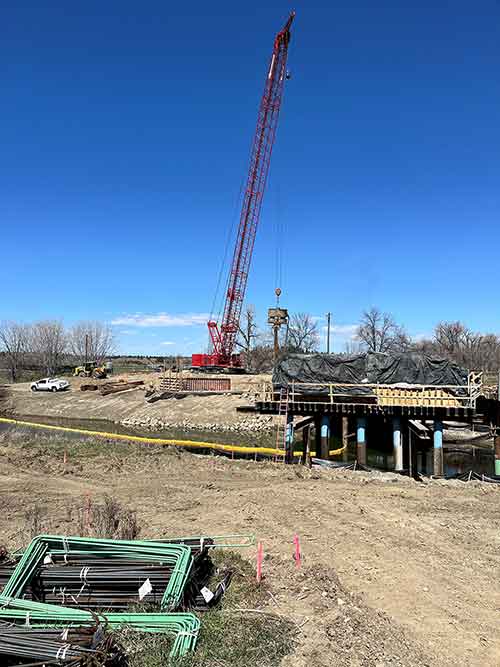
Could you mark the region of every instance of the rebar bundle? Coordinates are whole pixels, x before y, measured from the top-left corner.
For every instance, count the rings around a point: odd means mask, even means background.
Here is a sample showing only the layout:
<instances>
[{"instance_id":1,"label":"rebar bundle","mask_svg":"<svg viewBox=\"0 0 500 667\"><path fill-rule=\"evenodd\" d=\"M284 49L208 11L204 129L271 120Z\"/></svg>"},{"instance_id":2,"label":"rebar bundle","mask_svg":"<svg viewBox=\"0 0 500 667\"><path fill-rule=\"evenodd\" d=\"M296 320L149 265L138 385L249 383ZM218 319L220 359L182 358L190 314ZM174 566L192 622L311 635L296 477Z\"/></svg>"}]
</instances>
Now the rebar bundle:
<instances>
[{"instance_id":1,"label":"rebar bundle","mask_svg":"<svg viewBox=\"0 0 500 667\"><path fill-rule=\"evenodd\" d=\"M127 663L107 631L119 629L140 633L166 634L172 637L171 657L180 657L195 648L200 621L191 613L127 613L127 609L138 603L159 606L162 612L183 609L207 610L219 602L231 580L232 572L223 573L213 591L208 588L215 570L209 551L216 546L215 539L205 537L181 538L169 541L129 541L43 535L34 539L22 554L17 554L14 560L4 560L0 565L0 665L64 665L68 667L85 667L97 664L109 667L121 667Z\"/></svg>"},{"instance_id":2,"label":"rebar bundle","mask_svg":"<svg viewBox=\"0 0 500 667\"><path fill-rule=\"evenodd\" d=\"M15 625L2 622L0 626L0 655L2 659L2 665L17 665L21 659L22 664L33 664L32 660L41 661L46 665L64 665L68 667L82 667L88 664L98 664L104 667L119 667L125 664L125 655L109 636L105 636L101 628L67 628L62 630L55 628L37 628Z\"/></svg>"},{"instance_id":3,"label":"rebar bundle","mask_svg":"<svg viewBox=\"0 0 500 667\"><path fill-rule=\"evenodd\" d=\"M3 591L3 595L10 597L21 597L28 586L32 586L38 572L42 569L45 577L51 563L68 563L72 559L79 559L80 564L98 558L112 568L120 561L126 560L130 563L146 563L150 565L161 565L169 574L161 599L161 609L172 610L180 605L193 562L193 557L189 547L178 544L168 544L150 541L149 542L99 539L42 535L34 538L17 564ZM92 576L88 565L82 565L78 576L81 582L76 593L84 591L87 577ZM140 581L134 601L138 601L138 588L147 581L147 576ZM70 578L70 568L65 576Z\"/></svg>"},{"instance_id":4,"label":"rebar bundle","mask_svg":"<svg viewBox=\"0 0 500 667\"><path fill-rule=\"evenodd\" d=\"M33 627L58 628L63 629L74 626L92 628L99 624L108 629L126 629L142 633L155 634L164 634L174 637L170 655L174 657L181 657L194 649L197 641L200 625L199 619L191 613L116 613L100 614L81 609L75 609L25 600L21 600L0 596L0 622L23 624Z\"/></svg>"}]
</instances>

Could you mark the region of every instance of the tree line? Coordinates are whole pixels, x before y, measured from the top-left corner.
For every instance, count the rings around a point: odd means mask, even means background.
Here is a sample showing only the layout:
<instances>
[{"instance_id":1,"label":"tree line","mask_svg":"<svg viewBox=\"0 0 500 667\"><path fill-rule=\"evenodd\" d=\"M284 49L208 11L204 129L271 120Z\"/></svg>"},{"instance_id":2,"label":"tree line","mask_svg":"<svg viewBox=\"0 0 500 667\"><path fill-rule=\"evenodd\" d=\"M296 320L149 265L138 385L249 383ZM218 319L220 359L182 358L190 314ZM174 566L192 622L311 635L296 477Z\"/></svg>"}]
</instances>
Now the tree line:
<instances>
[{"instance_id":1,"label":"tree line","mask_svg":"<svg viewBox=\"0 0 500 667\"><path fill-rule=\"evenodd\" d=\"M115 344L113 333L109 325L96 321L82 321L67 329L60 320L44 320L27 324L8 321L0 323L0 350L12 382L17 381L24 370L37 370L49 376L54 374L65 365L82 363L86 361L94 361L100 363L113 352Z\"/></svg>"},{"instance_id":2,"label":"tree line","mask_svg":"<svg viewBox=\"0 0 500 667\"><path fill-rule=\"evenodd\" d=\"M373 307L363 313L359 326L356 333L356 338L362 350L388 353L392 352L413 351L451 360L460 365L472 370L493 371L500 369L500 335L493 333L483 333L474 331L459 321L444 321L437 323L430 337L424 337L417 340L412 340L405 328L397 323L391 314L382 312L379 308Z\"/></svg>"},{"instance_id":3,"label":"tree line","mask_svg":"<svg viewBox=\"0 0 500 667\"><path fill-rule=\"evenodd\" d=\"M487 371L498 371L500 367L500 335L493 333L475 332L459 321L443 321L438 323L430 336L417 339L412 339L405 327L397 322L393 315L373 306L363 312L352 340L346 346L342 354L350 355L368 352L391 353L407 352L411 351L450 360L469 369ZM248 306L244 312L240 329L239 346L246 356L250 369L256 372L264 372L273 368L273 354L272 335L267 331L260 331L256 325L254 307ZM319 319L303 312L291 316L288 328L282 330L280 341L281 353L308 353L321 351L321 341Z\"/></svg>"},{"instance_id":4,"label":"tree line","mask_svg":"<svg viewBox=\"0 0 500 667\"><path fill-rule=\"evenodd\" d=\"M82 321L67 329L60 320L44 320L27 324L9 321L0 323L0 353L3 358L3 366L7 368L12 382L17 381L25 370L35 370L48 375L53 375L69 364L77 365L87 361L101 363L115 352L115 341L112 329L107 324L97 321ZM451 360L469 369L488 371L497 371L500 367L500 335L493 333L475 332L459 321L438 323L431 336L414 340L403 326L396 321L393 315L373 307L363 312L352 341L347 344L343 354L347 355L368 352L391 353L413 351ZM272 369L274 361L273 334L268 327L261 331L257 325L254 306L248 305L243 314L238 339L238 349L244 353L247 367L254 372L266 372ZM309 353L321 351L320 320L305 312L291 314L288 326L281 329L279 342L281 353Z\"/></svg>"}]
</instances>

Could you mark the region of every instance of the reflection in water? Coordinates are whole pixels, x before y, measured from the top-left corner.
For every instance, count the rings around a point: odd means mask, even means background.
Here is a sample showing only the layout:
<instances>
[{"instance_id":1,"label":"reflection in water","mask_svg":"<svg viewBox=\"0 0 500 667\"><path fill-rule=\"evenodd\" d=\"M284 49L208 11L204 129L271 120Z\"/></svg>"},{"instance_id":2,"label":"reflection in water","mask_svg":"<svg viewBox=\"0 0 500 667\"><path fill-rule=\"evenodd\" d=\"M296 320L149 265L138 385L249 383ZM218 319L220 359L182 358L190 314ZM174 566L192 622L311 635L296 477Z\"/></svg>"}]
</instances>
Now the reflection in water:
<instances>
[{"instance_id":1,"label":"reflection in water","mask_svg":"<svg viewBox=\"0 0 500 667\"><path fill-rule=\"evenodd\" d=\"M43 416L31 417L27 416L19 417L7 415L1 415L9 418L45 424L92 431L97 431L142 437L201 441L250 446L275 447L276 443L276 434L272 432L257 433L245 432L234 432L196 429L196 430L170 428L161 430L149 430L145 428L126 426L105 420L85 420ZM69 438L80 438L82 434L65 432L65 436ZM0 432L12 427L12 425L0 424Z\"/></svg>"},{"instance_id":2,"label":"reflection in water","mask_svg":"<svg viewBox=\"0 0 500 667\"><path fill-rule=\"evenodd\" d=\"M261 433L217 431L213 430L166 429L153 431L138 427L123 426L106 420L88 420L38 416L36 417L23 417L23 421L29 421L72 428L154 438L176 439L213 442L250 446L276 447L276 430ZM462 442L458 444L450 444L444 448L444 468L445 476L450 476L467 473L472 469L476 473L490 476L494 475L494 457L492 448L475 446L470 443ZM387 471L393 470L394 462L392 451L383 451L376 449L367 448L367 462L368 466ZM432 473L433 457L432 448L418 454L419 473L428 474ZM348 448L348 461L354 461L356 457L356 444L351 441ZM302 446L301 436L299 431L295 445L296 450L300 450ZM81 434L64 433L66 438L81 438ZM341 446L341 442L334 437L332 441L332 447L337 448ZM12 425L0 424L0 432L9 429ZM342 461L342 455L338 455L333 460ZM314 434L312 434L312 442L314 442Z\"/></svg>"}]
</instances>

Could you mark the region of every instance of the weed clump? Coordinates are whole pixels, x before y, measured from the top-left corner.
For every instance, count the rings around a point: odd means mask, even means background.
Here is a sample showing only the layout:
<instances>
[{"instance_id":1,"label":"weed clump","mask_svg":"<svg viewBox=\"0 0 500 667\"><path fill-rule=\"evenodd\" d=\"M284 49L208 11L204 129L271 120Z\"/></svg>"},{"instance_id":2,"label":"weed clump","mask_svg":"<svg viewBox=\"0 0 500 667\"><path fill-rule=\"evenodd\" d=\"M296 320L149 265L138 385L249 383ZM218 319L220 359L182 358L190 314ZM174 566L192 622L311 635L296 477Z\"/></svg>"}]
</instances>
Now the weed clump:
<instances>
[{"instance_id":1,"label":"weed clump","mask_svg":"<svg viewBox=\"0 0 500 667\"><path fill-rule=\"evenodd\" d=\"M78 531L81 536L110 539L132 540L137 539L140 533L140 527L137 520L137 516L136 512L122 506L120 502L108 495L104 495L102 503L93 503L90 498L87 498L83 508L79 508L78 519Z\"/></svg>"}]
</instances>

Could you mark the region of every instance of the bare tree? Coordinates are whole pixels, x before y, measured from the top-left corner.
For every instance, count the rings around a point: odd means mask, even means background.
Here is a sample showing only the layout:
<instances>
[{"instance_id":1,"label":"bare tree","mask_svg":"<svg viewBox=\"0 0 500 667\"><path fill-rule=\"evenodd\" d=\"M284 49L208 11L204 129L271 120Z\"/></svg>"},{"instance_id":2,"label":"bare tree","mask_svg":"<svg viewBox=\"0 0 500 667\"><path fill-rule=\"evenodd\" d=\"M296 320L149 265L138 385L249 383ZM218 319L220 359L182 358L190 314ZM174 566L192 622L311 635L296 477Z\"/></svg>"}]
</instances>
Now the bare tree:
<instances>
[{"instance_id":1,"label":"bare tree","mask_svg":"<svg viewBox=\"0 0 500 667\"><path fill-rule=\"evenodd\" d=\"M63 326L62 322L55 320L39 321L33 325L32 334L31 348L36 357L39 364L49 376L54 374L59 366L63 363L64 356L68 348L68 336Z\"/></svg>"},{"instance_id":2,"label":"bare tree","mask_svg":"<svg viewBox=\"0 0 500 667\"><path fill-rule=\"evenodd\" d=\"M4 322L0 324L0 347L4 353L8 366L12 382L15 382L19 376L19 372L22 367L28 349L29 337L29 326L10 321L11 322Z\"/></svg>"},{"instance_id":3,"label":"bare tree","mask_svg":"<svg viewBox=\"0 0 500 667\"><path fill-rule=\"evenodd\" d=\"M254 345L254 343L258 336L255 318L255 307L250 304L246 306L239 324L238 337L236 344L244 354L246 366L251 370L253 366L252 361L252 352Z\"/></svg>"},{"instance_id":4,"label":"bare tree","mask_svg":"<svg viewBox=\"0 0 500 667\"><path fill-rule=\"evenodd\" d=\"M363 351L363 347L359 340L351 340L345 342L343 354L347 356L352 356L361 354Z\"/></svg>"},{"instance_id":5,"label":"bare tree","mask_svg":"<svg viewBox=\"0 0 500 667\"><path fill-rule=\"evenodd\" d=\"M271 372L274 365L274 350L273 345L264 343L262 344L257 344L252 350L252 370L257 373Z\"/></svg>"},{"instance_id":6,"label":"bare tree","mask_svg":"<svg viewBox=\"0 0 500 667\"><path fill-rule=\"evenodd\" d=\"M500 337L494 334L482 334L471 330L460 321L440 322L435 328L433 341L424 341L424 344L436 354L443 356L465 367L477 370L498 370L500 366Z\"/></svg>"},{"instance_id":7,"label":"bare tree","mask_svg":"<svg viewBox=\"0 0 500 667\"><path fill-rule=\"evenodd\" d=\"M82 321L73 326L69 333L69 350L80 362L89 361L94 361L101 364L114 350L115 343L112 329L107 325L98 321Z\"/></svg>"},{"instance_id":8,"label":"bare tree","mask_svg":"<svg viewBox=\"0 0 500 667\"><path fill-rule=\"evenodd\" d=\"M392 315L383 312L375 307L373 307L363 313L360 324L357 331L357 337L367 351L372 352L380 352L385 353L393 351L402 351L409 348L411 341L404 329L396 323Z\"/></svg>"},{"instance_id":9,"label":"bare tree","mask_svg":"<svg viewBox=\"0 0 500 667\"><path fill-rule=\"evenodd\" d=\"M310 314L304 313L298 313L291 316L288 332L287 348L291 351L305 353L310 353L317 351L320 341L319 328L317 323Z\"/></svg>"}]
</instances>

